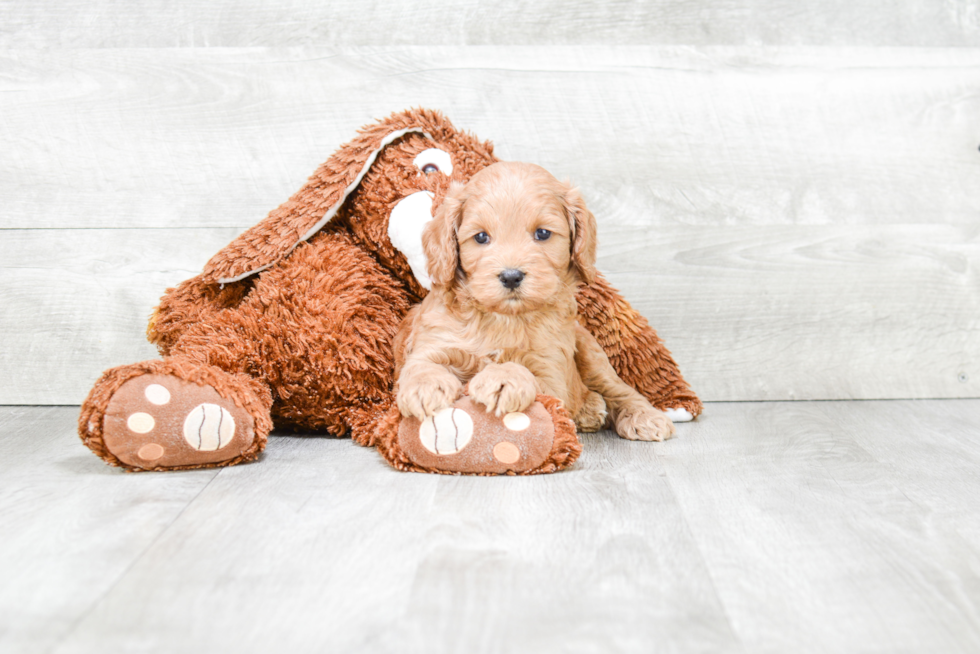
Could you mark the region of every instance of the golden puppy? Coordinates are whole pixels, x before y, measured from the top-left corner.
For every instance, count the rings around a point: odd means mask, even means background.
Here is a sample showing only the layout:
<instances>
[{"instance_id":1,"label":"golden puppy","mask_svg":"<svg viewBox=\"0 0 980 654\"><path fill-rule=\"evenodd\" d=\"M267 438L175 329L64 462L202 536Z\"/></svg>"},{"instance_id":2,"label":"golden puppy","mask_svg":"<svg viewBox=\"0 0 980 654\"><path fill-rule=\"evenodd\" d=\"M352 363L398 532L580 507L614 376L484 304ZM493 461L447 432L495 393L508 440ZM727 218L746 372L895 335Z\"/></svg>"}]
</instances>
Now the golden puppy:
<instances>
[{"instance_id":1,"label":"golden puppy","mask_svg":"<svg viewBox=\"0 0 980 654\"><path fill-rule=\"evenodd\" d=\"M433 291L408 314L396 338L397 402L402 415L423 419L453 405L467 383L469 396L498 415L526 410L539 392L561 399L580 431L597 431L607 423L607 411L619 436L639 440L663 440L674 432L671 421L617 375L599 344L577 321L576 286L591 281L595 275L596 221L575 189L558 181L543 168L530 164L501 161L474 175L466 186L455 183L422 236Z\"/></svg>"}]
</instances>

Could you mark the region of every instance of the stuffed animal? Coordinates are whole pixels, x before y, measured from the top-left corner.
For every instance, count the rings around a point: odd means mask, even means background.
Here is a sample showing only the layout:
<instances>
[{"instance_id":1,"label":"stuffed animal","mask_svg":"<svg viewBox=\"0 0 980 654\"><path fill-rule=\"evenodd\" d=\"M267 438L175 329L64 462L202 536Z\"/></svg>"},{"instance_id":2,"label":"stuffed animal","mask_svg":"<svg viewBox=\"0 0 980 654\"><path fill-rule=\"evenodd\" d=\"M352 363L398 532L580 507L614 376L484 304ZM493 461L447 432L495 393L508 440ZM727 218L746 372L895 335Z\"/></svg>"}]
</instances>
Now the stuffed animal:
<instances>
[{"instance_id":1,"label":"stuffed animal","mask_svg":"<svg viewBox=\"0 0 980 654\"><path fill-rule=\"evenodd\" d=\"M257 458L272 428L350 435L359 445L375 447L397 469L458 474L529 474L556 471L572 464L581 451L574 425L558 401L543 395L524 413L494 417L464 396L452 407L426 420L402 419L394 403L394 337L405 314L426 295L429 285L420 234L454 181L463 182L496 160L491 145L455 128L437 111L414 108L369 125L318 168L298 193L214 256L199 275L167 291L151 318L146 335L164 358L109 369L98 380L82 406L78 429L83 443L110 464L132 471L228 466ZM598 339L621 378L676 420L694 419L702 405L684 380L672 358L648 323L601 276L578 292L580 322Z\"/></svg>"}]
</instances>

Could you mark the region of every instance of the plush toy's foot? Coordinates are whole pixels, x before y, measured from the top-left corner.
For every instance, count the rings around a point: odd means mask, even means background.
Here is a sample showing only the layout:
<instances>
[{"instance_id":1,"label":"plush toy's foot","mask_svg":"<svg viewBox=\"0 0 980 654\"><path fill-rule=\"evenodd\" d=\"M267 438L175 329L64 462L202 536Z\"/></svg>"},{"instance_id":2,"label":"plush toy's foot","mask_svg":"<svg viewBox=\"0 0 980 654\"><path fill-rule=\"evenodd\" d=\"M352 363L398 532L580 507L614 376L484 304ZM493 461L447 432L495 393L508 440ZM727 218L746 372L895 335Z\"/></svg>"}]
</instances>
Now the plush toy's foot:
<instances>
[{"instance_id":1,"label":"plush toy's foot","mask_svg":"<svg viewBox=\"0 0 980 654\"><path fill-rule=\"evenodd\" d=\"M256 458L265 445L271 422L269 415L271 400L268 390L254 380L190 361L165 360L144 362L107 371L93 389L82 408L79 426L81 438L86 445L109 463L131 470L182 469L231 465Z\"/></svg>"},{"instance_id":2,"label":"plush toy's foot","mask_svg":"<svg viewBox=\"0 0 980 654\"><path fill-rule=\"evenodd\" d=\"M676 423L692 421L698 417L703 410L703 406L700 400L689 393L680 397L673 397L659 398L658 401L651 402L653 405L663 411L672 422Z\"/></svg>"},{"instance_id":3,"label":"plush toy's foot","mask_svg":"<svg viewBox=\"0 0 980 654\"><path fill-rule=\"evenodd\" d=\"M581 451L574 424L560 402L552 397L539 395L527 410L498 417L466 396L461 397L454 405L423 421L413 418L402 418L395 407L388 413L385 430L378 446L379 451L394 467L403 470L449 474L497 475L502 474L537 474L555 472L571 465L578 457Z\"/></svg>"},{"instance_id":4,"label":"plush toy's foot","mask_svg":"<svg viewBox=\"0 0 980 654\"><path fill-rule=\"evenodd\" d=\"M674 423L683 422L688 422L693 420L694 416L688 409L681 407L675 408L668 408L663 411L668 418Z\"/></svg>"}]
</instances>

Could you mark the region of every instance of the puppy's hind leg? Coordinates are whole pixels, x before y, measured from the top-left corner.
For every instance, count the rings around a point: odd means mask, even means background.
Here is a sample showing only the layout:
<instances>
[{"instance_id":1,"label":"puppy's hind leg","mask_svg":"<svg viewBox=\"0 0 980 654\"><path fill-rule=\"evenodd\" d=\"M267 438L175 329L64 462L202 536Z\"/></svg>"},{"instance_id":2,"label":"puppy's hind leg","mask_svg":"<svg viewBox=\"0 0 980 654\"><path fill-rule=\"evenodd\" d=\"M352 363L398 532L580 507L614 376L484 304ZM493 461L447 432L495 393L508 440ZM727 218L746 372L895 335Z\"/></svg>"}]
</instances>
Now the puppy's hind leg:
<instances>
[{"instance_id":1,"label":"puppy's hind leg","mask_svg":"<svg viewBox=\"0 0 980 654\"><path fill-rule=\"evenodd\" d=\"M605 427L608 416L608 412L604 398L597 392L589 390L584 402L573 419L579 432L588 433L600 431Z\"/></svg>"},{"instance_id":2,"label":"puppy's hind leg","mask_svg":"<svg viewBox=\"0 0 980 654\"><path fill-rule=\"evenodd\" d=\"M576 364L583 381L588 388L598 393L602 396L611 415L618 435L631 440L662 441L674 434L675 430L673 423L663 412L653 407L645 397L620 379L605 353L595 339L584 327L576 325Z\"/></svg>"}]
</instances>

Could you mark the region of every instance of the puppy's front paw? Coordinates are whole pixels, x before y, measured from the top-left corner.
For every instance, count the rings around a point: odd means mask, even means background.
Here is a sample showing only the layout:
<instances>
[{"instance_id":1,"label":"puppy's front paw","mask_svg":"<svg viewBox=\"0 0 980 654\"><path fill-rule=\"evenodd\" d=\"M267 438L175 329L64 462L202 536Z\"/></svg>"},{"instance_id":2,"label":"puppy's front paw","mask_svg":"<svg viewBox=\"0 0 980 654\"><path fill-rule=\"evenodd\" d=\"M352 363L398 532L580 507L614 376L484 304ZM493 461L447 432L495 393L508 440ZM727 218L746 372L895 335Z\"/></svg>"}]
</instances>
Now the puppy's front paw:
<instances>
[{"instance_id":1,"label":"puppy's front paw","mask_svg":"<svg viewBox=\"0 0 980 654\"><path fill-rule=\"evenodd\" d=\"M412 416L421 420L451 406L462 393L462 385L458 378L448 371L433 372L404 383L400 383L396 399L397 404L402 415L406 417Z\"/></svg>"},{"instance_id":2,"label":"puppy's front paw","mask_svg":"<svg viewBox=\"0 0 980 654\"><path fill-rule=\"evenodd\" d=\"M639 406L627 407L620 412L615 422L618 435L625 439L647 441L662 441L672 436L675 432L675 428L671 420L661 411L648 405Z\"/></svg>"},{"instance_id":3,"label":"puppy's front paw","mask_svg":"<svg viewBox=\"0 0 980 654\"><path fill-rule=\"evenodd\" d=\"M484 405L498 417L506 413L525 411L533 402L537 393L537 383L532 373L525 367L516 363L508 362L503 364L489 364L468 383L468 394L473 400Z\"/></svg>"}]
</instances>

